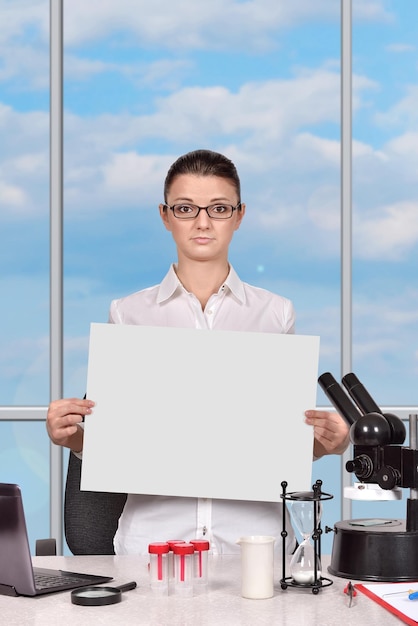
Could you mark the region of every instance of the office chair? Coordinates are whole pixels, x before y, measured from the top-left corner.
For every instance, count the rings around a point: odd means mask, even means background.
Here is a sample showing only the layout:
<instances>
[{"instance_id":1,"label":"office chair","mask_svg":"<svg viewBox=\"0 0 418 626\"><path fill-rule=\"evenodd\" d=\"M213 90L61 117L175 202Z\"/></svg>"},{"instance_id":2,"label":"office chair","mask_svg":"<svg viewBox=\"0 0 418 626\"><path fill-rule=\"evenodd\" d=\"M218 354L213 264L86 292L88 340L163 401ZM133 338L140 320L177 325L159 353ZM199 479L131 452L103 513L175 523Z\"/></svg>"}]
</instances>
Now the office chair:
<instances>
[{"instance_id":1,"label":"office chair","mask_svg":"<svg viewBox=\"0 0 418 626\"><path fill-rule=\"evenodd\" d=\"M80 491L81 460L70 452L69 457L66 481L64 507L64 527L66 540L69 548L74 555L114 555L113 540L117 528L118 521L124 507L128 494L106 492Z\"/></svg>"},{"instance_id":2,"label":"office chair","mask_svg":"<svg viewBox=\"0 0 418 626\"><path fill-rule=\"evenodd\" d=\"M114 555L113 540L117 528L118 522L127 498L127 494L107 492L80 491L81 461L74 454L70 453L68 463L65 492L64 509L64 527L66 540L69 548L74 555ZM56 538L51 538L35 540L35 556L47 556L56 555Z\"/></svg>"}]
</instances>

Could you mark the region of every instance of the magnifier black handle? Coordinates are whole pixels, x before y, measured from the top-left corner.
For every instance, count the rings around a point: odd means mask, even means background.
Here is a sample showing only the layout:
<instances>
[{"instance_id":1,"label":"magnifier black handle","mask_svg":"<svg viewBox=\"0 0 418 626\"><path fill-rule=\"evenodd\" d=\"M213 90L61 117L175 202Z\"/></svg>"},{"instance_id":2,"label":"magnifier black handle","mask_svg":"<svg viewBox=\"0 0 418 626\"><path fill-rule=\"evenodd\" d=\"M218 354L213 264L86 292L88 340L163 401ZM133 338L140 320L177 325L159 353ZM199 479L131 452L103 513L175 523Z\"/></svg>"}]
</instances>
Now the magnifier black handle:
<instances>
[{"instance_id":1,"label":"magnifier black handle","mask_svg":"<svg viewBox=\"0 0 418 626\"><path fill-rule=\"evenodd\" d=\"M123 592L135 589L137 587L137 583L134 581L127 583L126 584L117 586L117 590L118 589L122 592Z\"/></svg>"}]
</instances>

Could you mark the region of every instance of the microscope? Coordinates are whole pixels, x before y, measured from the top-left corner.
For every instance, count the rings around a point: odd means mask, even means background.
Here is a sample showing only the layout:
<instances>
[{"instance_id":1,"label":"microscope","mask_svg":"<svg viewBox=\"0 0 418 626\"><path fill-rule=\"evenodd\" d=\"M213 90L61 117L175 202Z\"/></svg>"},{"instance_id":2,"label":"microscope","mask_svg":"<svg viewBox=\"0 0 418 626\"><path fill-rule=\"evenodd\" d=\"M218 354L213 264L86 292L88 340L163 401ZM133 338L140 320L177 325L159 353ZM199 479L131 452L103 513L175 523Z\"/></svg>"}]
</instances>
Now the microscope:
<instances>
[{"instance_id":1,"label":"microscope","mask_svg":"<svg viewBox=\"0 0 418 626\"><path fill-rule=\"evenodd\" d=\"M334 532L330 569L331 574L346 578L370 581L391 582L418 581L418 478L417 415L410 415L409 447L403 446L406 435L405 425L398 416L390 413L383 413L355 374L350 373L342 377L342 387L329 372L318 377L318 383L335 408L350 426L350 438L353 445L353 458L346 463L346 470L357 477L359 489L375 488L395 493L405 488L411 489L407 502L406 519L356 519L337 522L333 528L325 529Z\"/></svg>"}]
</instances>

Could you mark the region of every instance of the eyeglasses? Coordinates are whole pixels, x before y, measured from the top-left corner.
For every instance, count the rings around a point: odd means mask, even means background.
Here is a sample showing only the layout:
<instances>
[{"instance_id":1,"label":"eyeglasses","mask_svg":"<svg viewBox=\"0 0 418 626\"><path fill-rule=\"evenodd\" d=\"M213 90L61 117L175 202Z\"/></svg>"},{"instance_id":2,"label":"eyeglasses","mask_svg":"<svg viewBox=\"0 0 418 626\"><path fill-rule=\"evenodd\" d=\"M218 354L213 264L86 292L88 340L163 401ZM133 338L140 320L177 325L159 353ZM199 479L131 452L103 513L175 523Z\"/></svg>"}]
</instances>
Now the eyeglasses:
<instances>
[{"instance_id":1,"label":"eyeglasses","mask_svg":"<svg viewBox=\"0 0 418 626\"><path fill-rule=\"evenodd\" d=\"M172 206L165 204L163 206L171 210L175 218L182 219L192 219L197 218L201 210L205 210L210 219L228 219L232 217L234 211L239 209L241 207L241 203L239 203L235 206L228 204L215 204L204 207L192 204L176 204Z\"/></svg>"}]
</instances>

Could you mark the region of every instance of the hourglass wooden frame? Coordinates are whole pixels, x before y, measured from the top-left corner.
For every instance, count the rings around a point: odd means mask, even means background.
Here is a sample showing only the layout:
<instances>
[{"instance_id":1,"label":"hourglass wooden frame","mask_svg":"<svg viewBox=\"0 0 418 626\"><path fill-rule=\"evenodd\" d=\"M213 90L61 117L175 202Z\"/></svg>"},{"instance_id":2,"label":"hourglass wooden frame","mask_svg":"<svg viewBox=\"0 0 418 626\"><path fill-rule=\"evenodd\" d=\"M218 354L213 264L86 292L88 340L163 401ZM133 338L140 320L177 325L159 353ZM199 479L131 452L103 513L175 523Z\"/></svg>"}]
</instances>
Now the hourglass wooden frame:
<instances>
[{"instance_id":1,"label":"hourglass wooden frame","mask_svg":"<svg viewBox=\"0 0 418 626\"><path fill-rule=\"evenodd\" d=\"M332 499L333 495L321 491L322 481L318 479L312 487L312 492L285 492L288 485L286 481L281 482L282 492L281 496L283 505L283 513L282 517L283 521L282 534L282 578L280 581L281 587L284 591L287 587L306 588L311 589L313 594L317 595L322 588L332 585L333 581L318 574L319 567L321 556L321 538L322 532L320 520L318 513L318 504L322 501ZM286 501L312 502L313 510L313 529L311 537L313 541L314 559L314 577L312 582L295 582L291 576L286 577L286 539L288 535L286 528Z\"/></svg>"}]
</instances>

